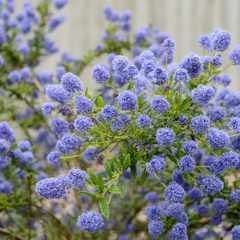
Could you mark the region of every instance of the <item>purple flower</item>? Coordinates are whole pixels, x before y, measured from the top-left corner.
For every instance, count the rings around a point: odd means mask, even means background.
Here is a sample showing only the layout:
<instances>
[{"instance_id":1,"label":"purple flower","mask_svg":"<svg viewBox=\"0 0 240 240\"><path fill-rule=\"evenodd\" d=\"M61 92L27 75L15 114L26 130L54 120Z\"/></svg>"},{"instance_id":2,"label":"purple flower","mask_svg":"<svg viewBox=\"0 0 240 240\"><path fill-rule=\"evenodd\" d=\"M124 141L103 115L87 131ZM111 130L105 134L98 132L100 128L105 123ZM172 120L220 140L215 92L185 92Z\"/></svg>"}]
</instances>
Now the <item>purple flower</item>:
<instances>
[{"instance_id":1,"label":"purple flower","mask_svg":"<svg viewBox=\"0 0 240 240\"><path fill-rule=\"evenodd\" d=\"M42 107L42 111L44 116L46 116L46 117L50 115L53 110L55 109L55 105L52 103L44 103Z\"/></svg>"},{"instance_id":2,"label":"purple flower","mask_svg":"<svg viewBox=\"0 0 240 240\"><path fill-rule=\"evenodd\" d=\"M137 127L139 128L143 128L141 129L145 128L149 128L151 125L151 119L148 115L144 115L142 114L138 116L137 121Z\"/></svg>"},{"instance_id":3,"label":"purple flower","mask_svg":"<svg viewBox=\"0 0 240 240\"><path fill-rule=\"evenodd\" d=\"M206 139L207 141L213 149L220 149L225 147L230 143L230 139L227 133L221 130L214 128L210 128L206 134Z\"/></svg>"},{"instance_id":4,"label":"purple flower","mask_svg":"<svg viewBox=\"0 0 240 240\"><path fill-rule=\"evenodd\" d=\"M219 192L224 188L224 184L218 177L214 176L205 176L207 177L203 177L200 181L200 187L203 192L210 195L213 195Z\"/></svg>"},{"instance_id":5,"label":"purple flower","mask_svg":"<svg viewBox=\"0 0 240 240\"><path fill-rule=\"evenodd\" d=\"M18 146L21 151L31 151L31 143L27 140L21 140L23 141L19 141Z\"/></svg>"},{"instance_id":6,"label":"purple flower","mask_svg":"<svg viewBox=\"0 0 240 240\"><path fill-rule=\"evenodd\" d=\"M7 122L0 122L0 139L4 139L10 142L10 143L14 143L15 142L15 138L14 133L12 129Z\"/></svg>"},{"instance_id":7,"label":"purple flower","mask_svg":"<svg viewBox=\"0 0 240 240\"><path fill-rule=\"evenodd\" d=\"M159 147L166 146L168 146L172 144L175 138L175 134L172 129L168 128L159 128L157 131L156 136L156 140L158 144Z\"/></svg>"},{"instance_id":8,"label":"purple flower","mask_svg":"<svg viewBox=\"0 0 240 240\"><path fill-rule=\"evenodd\" d=\"M229 58L233 65L240 65L240 46L239 44L236 48L229 53Z\"/></svg>"},{"instance_id":9,"label":"purple flower","mask_svg":"<svg viewBox=\"0 0 240 240\"><path fill-rule=\"evenodd\" d=\"M78 131L82 133L86 132L87 130L91 128L94 124L91 118L84 116L80 116L76 118L74 122L74 126L76 129Z\"/></svg>"},{"instance_id":10,"label":"purple flower","mask_svg":"<svg viewBox=\"0 0 240 240\"><path fill-rule=\"evenodd\" d=\"M181 223L176 223L172 228L169 235L169 240L188 240L187 232L187 228L185 224Z\"/></svg>"},{"instance_id":11,"label":"purple flower","mask_svg":"<svg viewBox=\"0 0 240 240\"><path fill-rule=\"evenodd\" d=\"M53 31L64 22L65 18L62 16L53 16L53 17L49 19L48 26L49 30L52 31Z\"/></svg>"},{"instance_id":12,"label":"purple flower","mask_svg":"<svg viewBox=\"0 0 240 240\"><path fill-rule=\"evenodd\" d=\"M178 184L174 182L173 182L169 184L164 191L164 198L166 201L177 202L181 202L183 201L185 196L185 192L183 188Z\"/></svg>"},{"instance_id":13,"label":"purple flower","mask_svg":"<svg viewBox=\"0 0 240 240\"><path fill-rule=\"evenodd\" d=\"M206 131L210 125L210 121L208 117L203 115L198 115L200 116L193 117L191 123L191 127L194 131L196 133L202 133Z\"/></svg>"},{"instance_id":14,"label":"purple flower","mask_svg":"<svg viewBox=\"0 0 240 240\"><path fill-rule=\"evenodd\" d=\"M230 196L230 200L236 203L240 203L240 190L238 189L236 190L232 192L231 192Z\"/></svg>"},{"instance_id":15,"label":"purple flower","mask_svg":"<svg viewBox=\"0 0 240 240\"><path fill-rule=\"evenodd\" d=\"M76 101L76 108L78 112L83 114L84 113L88 113L92 112L93 106L92 102L86 97L84 96L76 96L75 103Z\"/></svg>"},{"instance_id":16,"label":"purple flower","mask_svg":"<svg viewBox=\"0 0 240 240\"><path fill-rule=\"evenodd\" d=\"M87 161L91 161L96 160L97 157L99 153L99 149L95 147L88 147L83 153L82 155L84 160Z\"/></svg>"},{"instance_id":17,"label":"purple flower","mask_svg":"<svg viewBox=\"0 0 240 240\"><path fill-rule=\"evenodd\" d=\"M150 235L154 238L156 238L164 231L164 227L162 223L159 221L151 221L150 223L149 221L148 227L148 231Z\"/></svg>"},{"instance_id":18,"label":"purple flower","mask_svg":"<svg viewBox=\"0 0 240 240\"><path fill-rule=\"evenodd\" d=\"M95 65L92 72L92 76L96 81L96 82L100 83L104 83L106 81L110 79L110 70L108 65L104 64L97 64L99 65Z\"/></svg>"},{"instance_id":19,"label":"purple flower","mask_svg":"<svg viewBox=\"0 0 240 240\"><path fill-rule=\"evenodd\" d=\"M69 129L69 123L66 121L58 118L54 118L51 122L51 129L56 135L61 136L67 133L68 133Z\"/></svg>"},{"instance_id":20,"label":"purple flower","mask_svg":"<svg viewBox=\"0 0 240 240\"><path fill-rule=\"evenodd\" d=\"M55 167L59 167L60 165L60 158L62 154L58 151L54 151L50 152L47 156L47 159L48 163Z\"/></svg>"},{"instance_id":21,"label":"purple flower","mask_svg":"<svg viewBox=\"0 0 240 240\"><path fill-rule=\"evenodd\" d=\"M46 94L49 98L62 104L66 103L69 100L71 96L69 92L64 89L62 85L58 84L50 84L52 85L47 85L46 90Z\"/></svg>"},{"instance_id":22,"label":"purple flower","mask_svg":"<svg viewBox=\"0 0 240 240\"><path fill-rule=\"evenodd\" d=\"M136 110L137 106L137 97L132 91L126 90L122 92L118 97L118 103L121 109L121 110L125 111L126 110Z\"/></svg>"},{"instance_id":23,"label":"purple flower","mask_svg":"<svg viewBox=\"0 0 240 240\"><path fill-rule=\"evenodd\" d=\"M160 156L154 156L146 165L146 169L147 173L151 176L155 176L154 175L159 173L163 171L166 166L166 162L164 158Z\"/></svg>"},{"instance_id":24,"label":"purple flower","mask_svg":"<svg viewBox=\"0 0 240 240\"><path fill-rule=\"evenodd\" d=\"M198 85L198 87L192 90L191 94L192 100L195 103L201 105L205 105L211 100L215 93L215 91L213 87L204 85Z\"/></svg>"},{"instance_id":25,"label":"purple flower","mask_svg":"<svg viewBox=\"0 0 240 240\"><path fill-rule=\"evenodd\" d=\"M179 162L180 168L181 171L184 172L189 172L189 173L193 172L193 169L194 171L196 165L196 161L190 156L186 155L187 156L182 157Z\"/></svg>"},{"instance_id":26,"label":"purple flower","mask_svg":"<svg viewBox=\"0 0 240 240\"><path fill-rule=\"evenodd\" d=\"M60 176L58 177L50 178L46 178L37 182L35 190L39 195L45 198L50 199L57 199L66 197L67 190L69 186L68 179L64 176Z\"/></svg>"},{"instance_id":27,"label":"purple flower","mask_svg":"<svg viewBox=\"0 0 240 240\"><path fill-rule=\"evenodd\" d=\"M61 139L57 141L56 146L57 149L64 154L70 154L74 152L79 149L82 145L83 144L82 140L78 137L73 135L67 134L65 134Z\"/></svg>"},{"instance_id":28,"label":"purple flower","mask_svg":"<svg viewBox=\"0 0 240 240\"><path fill-rule=\"evenodd\" d=\"M71 185L74 187L82 189L85 185L85 183L88 178L88 173L87 175L86 171L76 168L74 168L69 171L67 176Z\"/></svg>"},{"instance_id":29,"label":"purple flower","mask_svg":"<svg viewBox=\"0 0 240 240\"><path fill-rule=\"evenodd\" d=\"M110 105L105 105L101 112L100 116L106 121L111 120L115 117L116 117L118 113L117 112L117 111L114 106Z\"/></svg>"},{"instance_id":30,"label":"purple flower","mask_svg":"<svg viewBox=\"0 0 240 240\"><path fill-rule=\"evenodd\" d=\"M68 72L66 73L64 73L61 78L61 82L63 86L64 89L70 93L79 92L83 92L83 84L79 77L72 73Z\"/></svg>"},{"instance_id":31,"label":"purple flower","mask_svg":"<svg viewBox=\"0 0 240 240\"><path fill-rule=\"evenodd\" d=\"M192 53L194 54L189 54L189 55L185 57L181 64L181 67L187 70L188 73L191 78L195 78L198 77L201 73L203 69L203 68L200 57L196 54Z\"/></svg>"},{"instance_id":32,"label":"purple flower","mask_svg":"<svg viewBox=\"0 0 240 240\"><path fill-rule=\"evenodd\" d=\"M54 5L57 9L61 9L62 8L67 4L68 0L53 0Z\"/></svg>"},{"instance_id":33,"label":"purple flower","mask_svg":"<svg viewBox=\"0 0 240 240\"><path fill-rule=\"evenodd\" d=\"M167 111L168 111L169 107L169 103L168 102L165 98L166 97L158 96L153 96L152 100L151 101L151 107L155 112L159 113L163 113Z\"/></svg>"},{"instance_id":34,"label":"purple flower","mask_svg":"<svg viewBox=\"0 0 240 240\"><path fill-rule=\"evenodd\" d=\"M231 231L232 235L232 240L239 240L240 238L240 225L235 225L232 229Z\"/></svg>"},{"instance_id":35,"label":"purple flower","mask_svg":"<svg viewBox=\"0 0 240 240\"><path fill-rule=\"evenodd\" d=\"M104 227L104 221L102 217L98 212L92 211L88 211L82 214L82 215L78 217L77 224L80 229L80 230L85 231L92 233L96 232Z\"/></svg>"},{"instance_id":36,"label":"purple flower","mask_svg":"<svg viewBox=\"0 0 240 240\"><path fill-rule=\"evenodd\" d=\"M166 81L167 83L168 77L167 71L160 67L156 67L154 70L153 76L156 84L161 85L159 84L164 84Z\"/></svg>"},{"instance_id":37,"label":"purple flower","mask_svg":"<svg viewBox=\"0 0 240 240\"><path fill-rule=\"evenodd\" d=\"M174 75L173 77L176 82L180 82L187 83L190 79L190 78L186 69L182 68L177 68L175 72L174 71Z\"/></svg>"},{"instance_id":38,"label":"purple flower","mask_svg":"<svg viewBox=\"0 0 240 240\"><path fill-rule=\"evenodd\" d=\"M223 52L224 51L228 48L231 42L231 34L227 32L220 29L214 31L212 35L212 46L215 51Z\"/></svg>"},{"instance_id":39,"label":"purple flower","mask_svg":"<svg viewBox=\"0 0 240 240\"><path fill-rule=\"evenodd\" d=\"M119 115L116 119L116 120L113 121L111 125L111 130L114 132L124 129L129 125L131 121L129 117L127 116L129 115L121 114L123 115Z\"/></svg>"},{"instance_id":40,"label":"purple flower","mask_svg":"<svg viewBox=\"0 0 240 240\"><path fill-rule=\"evenodd\" d=\"M0 139L0 155L6 154L10 149L11 145L10 144L7 140L3 139Z\"/></svg>"}]
</instances>

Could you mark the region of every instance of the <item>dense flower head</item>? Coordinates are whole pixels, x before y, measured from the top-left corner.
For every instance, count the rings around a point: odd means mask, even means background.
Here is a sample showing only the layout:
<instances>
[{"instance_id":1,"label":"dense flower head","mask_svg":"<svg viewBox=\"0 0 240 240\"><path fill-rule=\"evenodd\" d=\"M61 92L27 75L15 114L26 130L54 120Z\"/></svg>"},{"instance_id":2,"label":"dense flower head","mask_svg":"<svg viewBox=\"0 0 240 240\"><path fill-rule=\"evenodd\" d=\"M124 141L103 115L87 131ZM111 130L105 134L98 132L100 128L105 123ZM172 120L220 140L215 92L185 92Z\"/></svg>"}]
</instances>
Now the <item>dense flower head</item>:
<instances>
[{"instance_id":1,"label":"dense flower head","mask_svg":"<svg viewBox=\"0 0 240 240\"><path fill-rule=\"evenodd\" d=\"M202 71L202 65L200 57L196 54L191 54L187 56L186 56L182 63L181 62L181 67L187 70L188 73L191 78L195 78L199 76Z\"/></svg>"},{"instance_id":2,"label":"dense flower head","mask_svg":"<svg viewBox=\"0 0 240 240\"><path fill-rule=\"evenodd\" d=\"M239 203L240 201L240 190L238 189L235 191L231 192L230 196L230 200L234 202Z\"/></svg>"},{"instance_id":3,"label":"dense flower head","mask_svg":"<svg viewBox=\"0 0 240 240\"><path fill-rule=\"evenodd\" d=\"M217 30L213 32L212 37L212 46L215 51L223 52L224 51L228 48L231 42L231 34L228 32L224 31L220 29L217 29Z\"/></svg>"},{"instance_id":4,"label":"dense flower head","mask_svg":"<svg viewBox=\"0 0 240 240\"><path fill-rule=\"evenodd\" d=\"M83 231L85 231L93 233L97 231L102 229L104 225L104 221L102 217L98 212L94 211L89 211L85 212L81 215L79 217L77 221L77 226Z\"/></svg>"},{"instance_id":5,"label":"dense flower head","mask_svg":"<svg viewBox=\"0 0 240 240\"><path fill-rule=\"evenodd\" d=\"M151 125L151 119L148 115L144 115L142 114L138 116L137 121L137 126L140 128L149 128Z\"/></svg>"},{"instance_id":6,"label":"dense flower head","mask_svg":"<svg viewBox=\"0 0 240 240\"><path fill-rule=\"evenodd\" d=\"M204 34L200 36L198 40L198 42L203 49L209 51L213 50L212 49L212 45L211 38L209 35L210 34Z\"/></svg>"},{"instance_id":7,"label":"dense flower head","mask_svg":"<svg viewBox=\"0 0 240 240\"><path fill-rule=\"evenodd\" d=\"M91 161L96 160L99 153L99 149L94 147L88 147L83 153L82 155L84 160L87 161Z\"/></svg>"},{"instance_id":8,"label":"dense flower head","mask_svg":"<svg viewBox=\"0 0 240 240\"><path fill-rule=\"evenodd\" d=\"M232 235L232 240L236 240L240 239L240 225L235 225L232 229L231 231Z\"/></svg>"},{"instance_id":9,"label":"dense flower head","mask_svg":"<svg viewBox=\"0 0 240 240\"><path fill-rule=\"evenodd\" d=\"M240 46L239 44L236 48L229 53L229 58L233 65L240 65Z\"/></svg>"},{"instance_id":10,"label":"dense flower head","mask_svg":"<svg viewBox=\"0 0 240 240\"><path fill-rule=\"evenodd\" d=\"M159 221L151 221L150 223L149 221L148 227L148 231L151 236L155 238L161 234L164 230L164 228L163 224Z\"/></svg>"},{"instance_id":11,"label":"dense flower head","mask_svg":"<svg viewBox=\"0 0 240 240\"><path fill-rule=\"evenodd\" d=\"M69 92L64 89L62 85L58 84L51 84L46 86L46 94L49 98L62 104L66 103L70 98L71 96Z\"/></svg>"},{"instance_id":12,"label":"dense flower head","mask_svg":"<svg viewBox=\"0 0 240 240\"><path fill-rule=\"evenodd\" d=\"M166 188L164 192L164 198L166 201L175 202L182 202L185 196L185 192L183 188L178 184L174 182L173 182L169 184Z\"/></svg>"},{"instance_id":13,"label":"dense flower head","mask_svg":"<svg viewBox=\"0 0 240 240\"><path fill-rule=\"evenodd\" d=\"M123 110L135 110L137 107L137 96L131 91L125 90L127 91L123 91L118 97L118 102L121 109L121 110L125 111Z\"/></svg>"},{"instance_id":14,"label":"dense flower head","mask_svg":"<svg viewBox=\"0 0 240 240\"><path fill-rule=\"evenodd\" d=\"M210 128L206 134L206 139L207 141L213 149L220 149L226 147L230 142L229 135L225 132L216 128Z\"/></svg>"},{"instance_id":15,"label":"dense flower head","mask_svg":"<svg viewBox=\"0 0 240 240\"><path fill-rule=\"evenodd\" d=\"M115 117L116 117L118 113L117 112L116 108L114 106L110 105L105 105L100 114L101 118L102 118L107 121L107 120L111 120Z\"/></svg>"},{"instance_id":16,"label":"dense flower head","mask_svg":"<svg viewBox=\"0 0 240 240\"><path fill-rule=\"evenodd\" d=\"M156 136L156 140L158 144L159 147L166 146L168 146L172 144L175 138L175 134L173 130L169 128L159 128L157 131Z\"/></svg>"},{"instance_id":17,"label":"dense flower head","mask_svg":"<svg viewBox=\"0 0 240 240\"><path fill-rule=\"evenodd\" d=\"M163 83L167 82L168 78L168 74L166 70L160 67L156 67L153 71L154 71L153 74L154 80L155 78L155 83L160 85L161 84L165 84Z\"/></svg>"},{"instance_id":18,"label":"dense flower head","mask_svg":"<svg viewBox=\"0 0 240 240\"><path fill-rule=\"evenodd\" d=\"M159 201L159 194L155 192L149 192L145 195L144 199L145 198L148 202L155 203Z\"/></svg>"},{"instance_id":19,"label":"dense flower head","mask_svg":"<svg viewBox=\"0 0 240 240\"><path fill-rule=\"evenodd\" d=\"M201 105L205 105L211 100L215 93L215 91L213 87L204 85L198 85L198 87L192 90L191 94L192 100L195 103Z\"/></svg>"},{"instance_id":20,"label":"dense flower head","mask_svg":"<svg viewBox=\"0 0 240 240\"><path fill-rule=\"evenodd\" d=\"M213 176L207 176L200 180L200 186L203 192L210 195L213 195L219 192L223 189L224 185L224 184L218 177L211 175Z\"/></svg>"},{"instance_id":21,"label":"dense flower head","mask_svg":"<svg viewBox=\"0 0 240 240\"><path fill-rule=\"evenodd\" d=\"M224 108L219 106L214 106L216 107L210 107L207 112L207 114L211 120L215 122L216 121L218 121L223 120L226 114L225 110Z\"/></svg>"},{"instance_id":22,"label":"dense flower head","mask_svg":"<svg viewBox=\"0 0 240 240\"><path fill-rule=\"evenodd\" d=\"M240 132L240 118L238 117L234 117L230 118L230 119L228 124L230 128L231 128L236 132Z\"/></svg>"},{"instance_id":23,"label":"dense flower head","mask_svg":"<svg viewBox=\"0 0 240 240\"><path fill-rule=\"evenodd\" d=\"M116 73L120 73L124 71L127 67L129 63L129 62L128 58L122 55L119 55L115 56L112 62L112 67L113 71L118 72Z\"/></svg>"},{"instance_id":24,"label":"dense flower head","mask_svg":"<svg viewBox=\"0 0 240 240\"><path fill-rule=\"evenodd\" d=\"M198 188L193 188L188 191L188 196L194 201L198 201L202 199L203 198L203 194L201 190Z\"/></svg>"},{"instance_id":25,"label":"dense flower head","mask_svg":"<svg viewBox=\"0 0 240 240\"><path fill-rule=\"evenodd\" d=\"M112 122L111 126L111 130L114 132L125 129L129 125L131 121L129 117L127 116L129 115L122 114L120 115Z\"/></svg>"},{"instance_id":26,"label":"dense flower head","mask_svg":"<svg viewBox=\"0 0 240 240\"><path fill-rule=\"evenodd\" d=\"M64 154L67 154L72 153L82 146L82 141L79 137L72 135L68 134L64 134L62 138L57 141L56 146L57 149Z\"/></svg>"},{"instance_id":27,"label":"dense flower head","mask_svg":"<svg viewBox=\"0 0 240 240\"><path fill-rule=\"evenodd\" d=\"M60 158L62 154L58 151L50 151L52 152L48 153L47 158L47 160L49 164L55 167L59 167L60 165Z\"/></svg>"},{"instance_id":28,"label":"dense flower head","mask_svg":"<svg viewBox=\"0 0 240 240\"><path fill-rule=\"evenodd\" d=\"M86 171L76 168L74 168L69 171L67 176L71 185L74 187L79 188L83 188L87 179L88 179L88 175L87 175Z\"/></svg>"},{"instance_id":29,"label":"dense flower head","mask_svg":"<svg viewBox=\"0 0 240 240\"><path fill-rule=\"evenodd\" d=\"M81 93L83 90L83 84L79 78L79 77L72 73L68 72L64 74L63 74L61 78L61 82L64 89L69 92L72 93L76 92L76 91Z\"/></svg>"},{"instance_id":30,"label":"dense flower head","mask_svg":"<svg viewBox=\"0 0 240 240\"><path fill-rule=\"evenodd\" d=\"M56 8L61 9L62 8L67 4L68 0L53 0L53 2Z\"/></svg>"},{"instance_id":31,"label":"dense flower head","mask_svg":"<svg viewBox=\"0 0 240 240\"><path fill-rule=\"evenodd\" d=\"M0 155L5 154L8 152L11 146L11 145L8 141L4 139L0 139Z\"/></svg>"},{"instance_id":32,"label":"dense flower head","mask_svg":"<svg viewBox=\"0 0 240 240\"><path fill-rule=\"evenodd\" d=\"M192 140L190 140L183 143L183 148L185 151L187 153L192 155L199 149L198 146L197 142Z\"/></svg>"},{"instance_id":33,"label":"dense flower head","mask_svg":"<svg viewBox=\"0 0 240 240\"><path fill-rule=\"evenodd\" d=\"M76 118L74 122L74 126L76 130L82 133L86 132L89 128L91 128L94 124L91 118L90 118L86 116L80 116Z\"/></svg>"},{"instance_id":34,"label":"dense flower head","mask_svg":"<svg viewBox=\"0 0 240 240\"><path fill-rule=\"evenodd\" d=\"M76 104L76 109L79 113L83 114L84 113L88 113L92 112L93 106L92 102L86 97L84 96L77 96L75 100Z\"/></svg>"},{"instance_id":35,"label":"dense flower head","mask_svg":"<svg viewBox=\"0 0 240 240\"><path fill-rule=\"evenodd\" d=\"M69 123L66 121L58 118L54 118L51 122L51 128L53 132L57 135L61 136L65 134L69 131Z\"/></svg>"},{"instance_id":36,"label":"dense flower head","mask_svg":"<svg viewBox=\"0 0 240 240\"><path fill-rule=\"evenodd\" d=\"M0 138L3 139L4 139L10 142L11 143L15 142L15 138L14 133L12 129L7 122L0 122Z\"/></svg>"},{"instance_id":37,"label":"dense flower head","mask_svg":"<svg viewBox=\"0 0 240 240\"><path fill-rule=\"evenodd\" d=\"M46 117L50 115L55 108L55 105L54 104L49 102L50 103L44 103L42 107L42 112L45 117L46 115Z\"/></svg>"},{"instance_id":38,"label":"dense flower head","mask_svg":"<svg viewBox=\"0 0 240 240\"><path fill-rule=\"evenodd\" d=\"M93 79L97 80L95 81L99 83L104 83L106 81L110 79L110 70L108 66L108 65L101 64L103 65L97 64L99 65L95 65L93 69L92 74Z\"/></svg>"},{"instance_id":39,"label":"dense flower head","mask_svg":"<svg viewBox=\"0 0 240 240\"><path fill-rule=\"evenodd\" d=\"M58 176L60 177L50 178L46 178L38 182L35 189L38 194L43 197L49 199L57 199L66 197L67 190L68 188L68 184L67 180L65 176Z\"/></svg>"},{"instance_id":40,"label":"dense flower head","mask_svg":"<svg viewBox=\"0 0 240 240\"><path fill-rule=\"evenodd\" d=\"M169 104L165 97L161 96L153 96L152 100L151 101L151 107L155 112L162 113L166 112L169 108Z\"/></svg>"},{"instance_id":41,"label":"dense flower head","mask_svg":"<svg viewBox=\"0 0 240 240\"><path fill-rule=\"evenodd\" d=\"M193 118L192 119L191 123L191 127L195 132L196 133L202 133L206 131L210 125L210 121L208 117L203 115L199 115L201 116L197 116Z\"/></svg>"},{"instance_id":42,"label":"dense flower head","mask_svg":"<svg viewBox=\"0 0 240 240\"><path fill-rule=\"evenodd\" d=\"M174 79L176 82L180 82L187 83L190 79L190 78L186 69L182 68L177 68L175 72L174 73Z\"/></svg>"},{"instance_id":43,"label":"dense flower head","mask_svg":"<svg viewBox=\"0 0 240 240\"><path fill-rule=\"evenodd\" d=\"M189 173L193 172L194 168L195 170L196 163L195 159L190 156L186 155L187 156L182 157L179 162L180 168L181 171L186 172L191 172Z\"/></svg>"},{"instance_id":44,"label":"dense flower head","mask_svg":"<svg viewBox=\"0 0 240 240\"><path fill-rule=\"evenodd\" d=\"M212 208L215 214L218 215L222 215L226 210L228 206L227 200L226 202L224 199L220 198L215 198L212 204Z\"/></svg>"},{"instance_id":45,"label":"dense flower head","mask_svg":"<svg viewBox=\"0 0 240 240\"><path fill-rule=\"evenodd\" d=\"M188 240L187 232L187 228L185 224L181 223L176 223L172 228L170 233L169 235L169 239L172 240Z\"/></svg>"},{"instance_id":46,"label":"dense flower head","mask_svg":"<svg viewBox=\"0 0 240 240\"><path fill-rule=\"evenodd\" d=\"M151 176L155 176L154 175L159 173L163 171L166 166L166 162L164 158L161 156L154 156L146 165L146 169L147 173Z\"/></svg>"}]
</instances>

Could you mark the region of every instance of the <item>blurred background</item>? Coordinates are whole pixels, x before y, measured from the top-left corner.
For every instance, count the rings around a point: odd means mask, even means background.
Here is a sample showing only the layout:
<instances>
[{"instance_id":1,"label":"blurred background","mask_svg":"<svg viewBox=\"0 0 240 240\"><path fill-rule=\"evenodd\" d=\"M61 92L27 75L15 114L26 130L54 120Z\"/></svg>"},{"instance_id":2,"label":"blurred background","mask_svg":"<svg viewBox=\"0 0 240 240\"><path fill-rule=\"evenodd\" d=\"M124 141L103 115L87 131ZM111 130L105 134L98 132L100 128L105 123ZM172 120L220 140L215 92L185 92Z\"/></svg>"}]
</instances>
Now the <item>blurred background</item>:
<instances>
[{"instance_id":1,"label":"blurred background","mask_svg":"<svg viewBox=\"0 0 240 240\"><path fill-rule=\"evenodd\" d=\"M93 49L101 39L106 23L103 14L103 9L105 4L109 4L116 10L123 10L128 9L132 11L132 16L133 30L146 25L151 24L157 27L162 31L168 32L176 39L176 56L175 61L180 60L184 55L190 51L195 51L201 54L201 50L198 46L197 41L199 35L209 32L218 27L222 28L232 33L232 48L238 43L240 43L240 29L239 25L240 21L240 0L69 0L69 4L59 13L64 15L66 19L65 23L51 36L56 40L61 51L66 51L78 57L82 55L89 49ZM240 69L232 68L230 70L233 78L233 83L232 88L240 90ZM50 68L57 56L54 56L49 62L43 64L46 68ZM19 7L24 0L18 0ZM38 0L32 0L33 3L38 2Z\"/></svg>"}]
</instances>

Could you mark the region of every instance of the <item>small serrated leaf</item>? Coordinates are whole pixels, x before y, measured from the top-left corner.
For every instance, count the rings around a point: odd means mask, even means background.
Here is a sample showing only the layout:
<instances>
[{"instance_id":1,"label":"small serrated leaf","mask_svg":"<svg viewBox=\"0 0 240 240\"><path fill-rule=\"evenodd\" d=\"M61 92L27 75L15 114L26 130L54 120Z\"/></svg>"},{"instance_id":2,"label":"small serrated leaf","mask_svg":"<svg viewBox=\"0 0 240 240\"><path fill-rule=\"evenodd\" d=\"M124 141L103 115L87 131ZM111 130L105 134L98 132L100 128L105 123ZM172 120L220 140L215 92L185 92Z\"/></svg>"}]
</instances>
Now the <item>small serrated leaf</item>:
<instances>
[{"instance_id":1,"label":"small serrated leaf","mask_svg":"<svg viewBox=\"0 0 240 240\"><path fill-rule=\"evenodd\" d=\"M102 108L104 105L104 101L102 97L103 96L97 96L95 102L97 107Z\"/></svg>"},{"instance_id":2,"label":"small serrated leaf","mask_svg":"<svg viewBox=\"0 0 240 240\"><path fill-rule=\"evenodd\" d=\"M106 199L102 198L99 200L99 207L101 214L105 217L103 218L109 219L109 206Z\"/></svg>"}]
</instances>

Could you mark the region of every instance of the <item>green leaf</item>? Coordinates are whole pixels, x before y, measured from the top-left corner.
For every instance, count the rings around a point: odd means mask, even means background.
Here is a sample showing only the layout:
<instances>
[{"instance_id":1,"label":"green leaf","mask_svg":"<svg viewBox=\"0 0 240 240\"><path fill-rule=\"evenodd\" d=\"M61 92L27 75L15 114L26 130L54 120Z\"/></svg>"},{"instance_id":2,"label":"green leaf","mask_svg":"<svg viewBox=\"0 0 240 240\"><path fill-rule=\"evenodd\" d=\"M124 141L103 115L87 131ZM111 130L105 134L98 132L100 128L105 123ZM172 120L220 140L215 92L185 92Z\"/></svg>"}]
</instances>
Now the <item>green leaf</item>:
<instances>
[{"instance_id":1,"label":"green leaf","mask_svg":"<svg viewBox=\"0 0 240 240\"><path fill-rule=\"evenodd\" d=\"M104 105L104 101L102 97L103 96L97 96L96 100L95 101L97 107L102 108Z\"/></svg>"},{"instance_id":2,"label":"green leaf","mask_svg":"<svg viewBox=\"0 0 240 240\"><path fill-rule=\"evenodd\" d=\"M111 193L119 195L122 197L123 197L123 192L124 194L123 189L122 187L117 185L113 185L110 190Z\"/></svg>"},{"instance_id":3,"label":"green leaf","mask_svg":"<svg viewBox=\"0 0 240 240\"><path fill-rule=\"evenodd\" d=\"M94 199L98 198L97 197L97 195L95 193L83 191L80 191L79 194L81 195L85 195L90 197Z\"/></svg>"},{"instance_id":4,"label":"green leaf","mask_svg":"<svg viewBox=\"0 0 240 240\"><path fill-rule=\"evenodd\" d=\"M99 200L99 208L102 215L107 219L109 219L109 206L106 199L102 198Z\"/></svg>"},{"instance_id":5,"label":"green leaf","mask_svg":"<svg viewBox=\"0 0 240 240\"><path fill-rule=\"evenodd\" d=\"M104 188L104 182L102 176L100 175L97 176L93 171L89 170L88 175L89 173L90 179L90 180L96 187L100 192L102 192Z\"/></svg>"}]
</instances>

